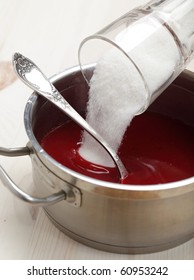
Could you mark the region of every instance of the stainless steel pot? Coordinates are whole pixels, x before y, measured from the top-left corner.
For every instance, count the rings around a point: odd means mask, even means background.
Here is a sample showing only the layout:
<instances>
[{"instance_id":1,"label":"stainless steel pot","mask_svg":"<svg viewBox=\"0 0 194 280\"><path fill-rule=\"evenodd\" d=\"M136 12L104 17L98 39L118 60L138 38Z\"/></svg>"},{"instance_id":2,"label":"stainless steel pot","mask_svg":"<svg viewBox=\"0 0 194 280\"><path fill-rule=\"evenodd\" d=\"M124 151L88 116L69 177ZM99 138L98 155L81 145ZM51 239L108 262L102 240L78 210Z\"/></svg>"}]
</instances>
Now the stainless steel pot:
<instances>
[{"instance_id":1,"label":"stainless steel pot","mask_svg":"<svg viewBox=\"0 0 194 280\"><path fill-rule=\"evenodd\" d=\"M20 156L28 154L32 161L33 177L34 183L39 192L40 198L33 197L20 190L11 180L1 166L0 177L4 184L15 194L24 201L43 206L48 216L59 229L74 239L92 247L112 252L123 253L145 253L158 251L173 247L194 237L194 177L173 183L143 186L123 185L96 180L77 173L61 165L43 150L39 143L41 138L51 129L69 120L67 116L42 97L33 92L26 105L24 116L25 129L29 138L29 142L26 147L15 149L0 148L0 154L7 156ZM148 109L176 118L194 126L194 75L186 70ZM69 102L80 114L84 115L87 98L88 87L78 67L74 67L52 77L51 80ZM93 70L92 65L84 68L91 75Z\"/></svg>"}]
</instances>

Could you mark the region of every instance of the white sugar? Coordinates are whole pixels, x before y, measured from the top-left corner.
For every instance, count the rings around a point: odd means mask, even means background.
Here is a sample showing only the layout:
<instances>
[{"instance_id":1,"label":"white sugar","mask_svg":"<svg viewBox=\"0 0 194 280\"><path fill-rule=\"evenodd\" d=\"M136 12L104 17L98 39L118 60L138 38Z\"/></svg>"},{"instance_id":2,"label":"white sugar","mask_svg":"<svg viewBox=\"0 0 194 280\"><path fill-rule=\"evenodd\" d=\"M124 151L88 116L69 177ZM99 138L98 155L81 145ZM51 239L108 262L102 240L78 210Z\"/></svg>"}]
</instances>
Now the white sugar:
<instances>
[{"instance_id":1,"label":"white sugar","mask_svg":"<svg viewBox=\"0 0 194 280\"><path fill-rule=\"evenodd\" d=\"M121 51L114 49L106 53L100 60L96 66L90 85L89 99L87 109L87 122L101 134L116 152L117 152L122 141L125 131L134 117L142 108L146 107L149 100L148 94L143 81L137 70L131 61ZM130 36L123 36L123 40L119 38L121 46L128 44L128 54L135 62L146 80L150 94L154 96L156 91L172 76L174 71L180 60L180 54L176 44L171 34L163 27L156 28L156 23L149 23L144 20L139 23L132 25L128 30ZM80 155L88 161L106 166L114 166L113 162L107 153L91 136L84 132L83 135L83 143L79 151ZM143 30L142 34L137 32L137 30Z\"/></svg>"},{"instance_id":2,"label":"white sugar","mask_svg":"<svg viewBox=\"0 0 194 280\"><path fill-rule=\"evenodd\" d=\"M109 53L100 61L96 67L95 72L92 78L90 86L90 96L87 109L87 120L90 125L96 129L111 146L117 152L123 137L123 135L133 116L138 111L139 111L144 104L146 95L144 95L144 85L138 76L139 74L133 68L135 67L131 63L121 52L115 51ZM89 161L107 166L113 166L113 162L104 150L91 136L84 132L84 143L79 151L82 157L83 157ZM132 94L138 90L141 93L137 95Z\"/></svg>"}]
</instances>

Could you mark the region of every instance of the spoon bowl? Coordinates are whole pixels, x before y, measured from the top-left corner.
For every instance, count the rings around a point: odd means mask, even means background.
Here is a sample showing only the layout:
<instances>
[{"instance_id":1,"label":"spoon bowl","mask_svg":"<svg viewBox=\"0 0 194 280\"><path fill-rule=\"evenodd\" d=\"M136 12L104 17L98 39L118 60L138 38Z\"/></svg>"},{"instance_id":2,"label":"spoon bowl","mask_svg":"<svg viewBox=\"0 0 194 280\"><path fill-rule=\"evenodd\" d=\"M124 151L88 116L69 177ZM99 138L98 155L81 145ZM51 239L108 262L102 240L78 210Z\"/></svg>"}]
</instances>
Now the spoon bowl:
<instances>
[{"instance_id":1,"label":"spoon bowl","mask_svg":"<svg viewBox=\"0 0 194 280\"><path fill-rule=\"evenodd\" d=\"M84 129L108 152L115 164L118 170L120 175L120 179L122 180L126 177L128 173L120 158L104 139L86 122L84 118L81 117L78 113L63 97L50 81L44 74L36 64L32 61L19 53L15 53L13 57L13 65L16 73L21 80L29 87L38 93L43 96L59 108L65 113L74 121L80 126Z\"/></svg>"}]
</instances>

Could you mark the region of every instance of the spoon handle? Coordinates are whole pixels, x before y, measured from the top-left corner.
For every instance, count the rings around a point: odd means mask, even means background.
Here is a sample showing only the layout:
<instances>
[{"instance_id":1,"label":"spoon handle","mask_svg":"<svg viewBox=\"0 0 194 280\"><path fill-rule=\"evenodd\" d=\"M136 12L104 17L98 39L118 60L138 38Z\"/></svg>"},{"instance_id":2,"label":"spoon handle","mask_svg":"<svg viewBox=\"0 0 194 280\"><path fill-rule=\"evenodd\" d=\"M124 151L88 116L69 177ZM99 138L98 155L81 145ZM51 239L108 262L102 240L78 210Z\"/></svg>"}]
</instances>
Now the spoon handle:
<instances>
[{"instance_id":1,"label":"spoon handle","mask_svg":"<svg viewBox=\"0 0 194 280\"><path fill-rule=\"evenodd\" d=\"M73 120L80 126L88 132L92 137L96 139L98 143L104 147L109 154L116 165L120 174L121 179L124 179L128 173L122 162L117 154L101 136L101 135L92 128L86 121L63 97L50 81L42 72L36 64L32 61L26 57L25 57L19 53L15 53L13 57L13 65L16 72L19 78L29 87L43 96L63 111Z\"/></svg>"}]
</instances>

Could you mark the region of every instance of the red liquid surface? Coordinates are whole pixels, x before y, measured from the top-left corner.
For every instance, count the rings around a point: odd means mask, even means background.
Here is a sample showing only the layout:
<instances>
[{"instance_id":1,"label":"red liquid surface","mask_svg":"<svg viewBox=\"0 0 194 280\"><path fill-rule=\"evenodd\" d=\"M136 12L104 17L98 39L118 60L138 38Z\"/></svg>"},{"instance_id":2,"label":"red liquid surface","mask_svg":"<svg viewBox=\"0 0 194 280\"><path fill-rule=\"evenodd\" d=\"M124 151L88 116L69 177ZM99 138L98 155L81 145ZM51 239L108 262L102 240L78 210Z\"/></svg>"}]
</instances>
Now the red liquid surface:
<instances>
[{"instance_id":1,"label":"red liquid surface","mask_svg":"<svg viewBox=\"0 0 194 280\"><path fill-rule=\"evenodd\" d=\"M147 112L135 118L127 130L124 137L123 142L119 150L119 155L129 172L128 177L119 183L130 184L138 184L142 185L164 183L176 181L188 178L194 175L194 128L190 127L179 121L154 113ZM49 154L56 160L65 166L79 173L101 180L112 182L119 182L118 172L116 168L108 168L91 163L80 157L78 150L81 144L81 138L82 132L78 125L71 121L55 129L46 135L42 140L41 145L45 151Z\"/></svg>"}]
</instances>

